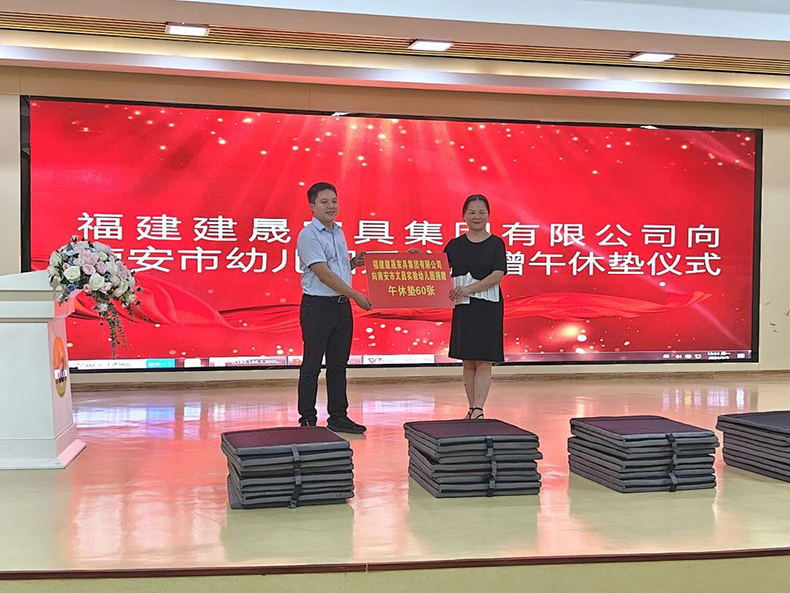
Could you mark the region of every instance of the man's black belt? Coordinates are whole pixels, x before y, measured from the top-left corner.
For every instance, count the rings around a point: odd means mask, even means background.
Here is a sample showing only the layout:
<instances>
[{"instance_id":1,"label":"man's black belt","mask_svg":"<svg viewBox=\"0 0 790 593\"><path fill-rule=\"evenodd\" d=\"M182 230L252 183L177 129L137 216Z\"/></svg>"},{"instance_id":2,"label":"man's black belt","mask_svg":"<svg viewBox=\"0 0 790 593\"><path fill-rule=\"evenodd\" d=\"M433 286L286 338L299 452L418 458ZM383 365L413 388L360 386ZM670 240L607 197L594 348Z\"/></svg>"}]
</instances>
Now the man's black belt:
<instances>
[{"instance_id":1,"label":"man's black belt","mask_svg":"<svg viewBox=\"0 0 790 593\"><path fill-rule=\"evenodd\" d=\"M318 296L305 294L302 296L312 299L317 299L326 300L339 303L347 303L350 298L344 295L332 296Z\"/></svg>"}]
</instances>

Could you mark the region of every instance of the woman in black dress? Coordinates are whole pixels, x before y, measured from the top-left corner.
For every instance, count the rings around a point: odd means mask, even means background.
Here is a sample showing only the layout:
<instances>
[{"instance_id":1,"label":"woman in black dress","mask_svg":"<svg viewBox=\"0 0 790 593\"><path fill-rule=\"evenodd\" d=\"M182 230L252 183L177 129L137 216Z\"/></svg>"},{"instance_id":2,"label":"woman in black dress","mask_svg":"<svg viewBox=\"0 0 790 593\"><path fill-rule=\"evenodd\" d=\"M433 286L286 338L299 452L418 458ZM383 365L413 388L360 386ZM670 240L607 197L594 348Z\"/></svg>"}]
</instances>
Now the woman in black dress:
<instances>
[{"instance_id":1,"label":"woman in black dress","mask_svg":"<svg viewBox=\"0 0 790 593\"><path fill-rule=\"evenodd\" d=\"M469 405L467 419L483 418L483 408L490 389L492 363L504 361L503 344L503 325L504 303L499 284L507 272L505 242L499 237L491 234L486 230L490 211L488 199L479 193L467 197L464 203L462 213L469 230L463 235L449 241L445 248L452 271L453 287L449 297L456 304L453 312L449 356L462 360L464 383Z\"/></svg>"}]
</instances>

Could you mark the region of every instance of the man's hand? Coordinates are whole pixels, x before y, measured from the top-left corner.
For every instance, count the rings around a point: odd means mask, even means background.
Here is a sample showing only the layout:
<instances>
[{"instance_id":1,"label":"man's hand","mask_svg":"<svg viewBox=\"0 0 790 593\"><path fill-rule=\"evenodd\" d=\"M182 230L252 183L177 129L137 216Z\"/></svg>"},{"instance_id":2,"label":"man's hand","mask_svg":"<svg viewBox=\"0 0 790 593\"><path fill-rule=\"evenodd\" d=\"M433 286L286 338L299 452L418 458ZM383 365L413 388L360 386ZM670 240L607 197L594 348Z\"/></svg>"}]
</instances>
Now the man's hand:
<instances>
[{"instance_id":1,"label":"man's hand","mask_svg":"<svg viewBox=\"0 0 790 593\"><path fill-rule=\"evenodd\" d=\"M365 263L364 259L365 253L364 251L359 253L351 259L352 268L361 268L365 267Z\"/></svg>"},{"instance_id":2,"label":"man's hand","mask_svg":"<svg viewBox=\"0 0 790 593\"><path fill-rule=\"evenodd\" d=\"M463 298L469 296L471 292L467 286L459 286L452 289L449 294L449 298L454 302L459 302Z\"/></svg>"},{"instance_id":3,"label":"man's hand","mask_svg":"<svg viewBox=\"0 0 790 593\"><path fill-rule=\"evenodd\" d=\"M355 292L351 297L358 306L364 310L368 311L372 309L372 306L369 299L363 294L359 292Z\"/></svg>"}]
</instances>

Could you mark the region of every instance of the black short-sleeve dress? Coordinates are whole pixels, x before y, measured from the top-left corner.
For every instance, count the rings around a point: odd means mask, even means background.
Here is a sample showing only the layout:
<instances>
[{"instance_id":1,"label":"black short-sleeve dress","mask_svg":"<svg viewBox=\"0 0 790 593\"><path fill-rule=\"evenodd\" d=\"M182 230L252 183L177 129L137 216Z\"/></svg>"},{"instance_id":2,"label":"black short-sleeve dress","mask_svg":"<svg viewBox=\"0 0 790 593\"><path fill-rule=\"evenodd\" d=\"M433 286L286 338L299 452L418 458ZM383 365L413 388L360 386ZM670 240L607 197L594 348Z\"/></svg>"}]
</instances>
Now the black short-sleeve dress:
<instances>
[{"instance_id":1,"label":"black short-sleeve dress","mask_svg":"<svg viewBox=\"0 0 790 593\"><path fill-rule=\"evenodd\" d=\"M456 305L453 310L449 357L465 360L504 362L503 336L504 299L500 288L498 302L472 297L469 303ZM465 234L448 242L444 250L447 254L453 277L464 276L468 273L478 282L497 270L507 273L506 251L504 242L500 237L492 235L480 242L471 242Z\"/></svg>"}]
</instances>

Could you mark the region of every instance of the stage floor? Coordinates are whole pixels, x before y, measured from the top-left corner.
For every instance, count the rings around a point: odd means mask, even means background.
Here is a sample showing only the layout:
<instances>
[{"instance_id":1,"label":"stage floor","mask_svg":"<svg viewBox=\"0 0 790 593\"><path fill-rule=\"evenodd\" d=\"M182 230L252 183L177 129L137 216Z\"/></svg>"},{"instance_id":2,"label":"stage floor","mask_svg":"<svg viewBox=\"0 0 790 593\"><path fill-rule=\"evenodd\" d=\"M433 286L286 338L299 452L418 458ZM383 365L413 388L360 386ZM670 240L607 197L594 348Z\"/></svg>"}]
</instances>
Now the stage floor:
<instances>
[{"instance_id":1,"label":"stage floor","mask_svg":"<svg viewBox=\"0 0 790 593\"><path fill-rule=\"evenodd\" d=\"M623 495L568 473L566 445L569 418L574 416L658 414L712 429L720 413L790 408L790 377L760 379L694 379L533 382L494 382L486 414L535 431L541 438L543 489L539 496L436 500L407 477L407 447L402 427L405 421L460 418L467 410L461 383L415 383L350 386L351 416L369 426L367 435L350 438L354 450L356 497L347 504L305 508L231 511L227 503L225 460L218 445L220 432L297 423L295 388L223 389L196 391L151 391L87 393L74 396L79 437L88 443L87 449L65 470L0 471L0 571L257 566L415 562L441 560L702 552L790 547L790 484L724 466L717 454L717 490Z\"/></svg>"}]
</instances>

